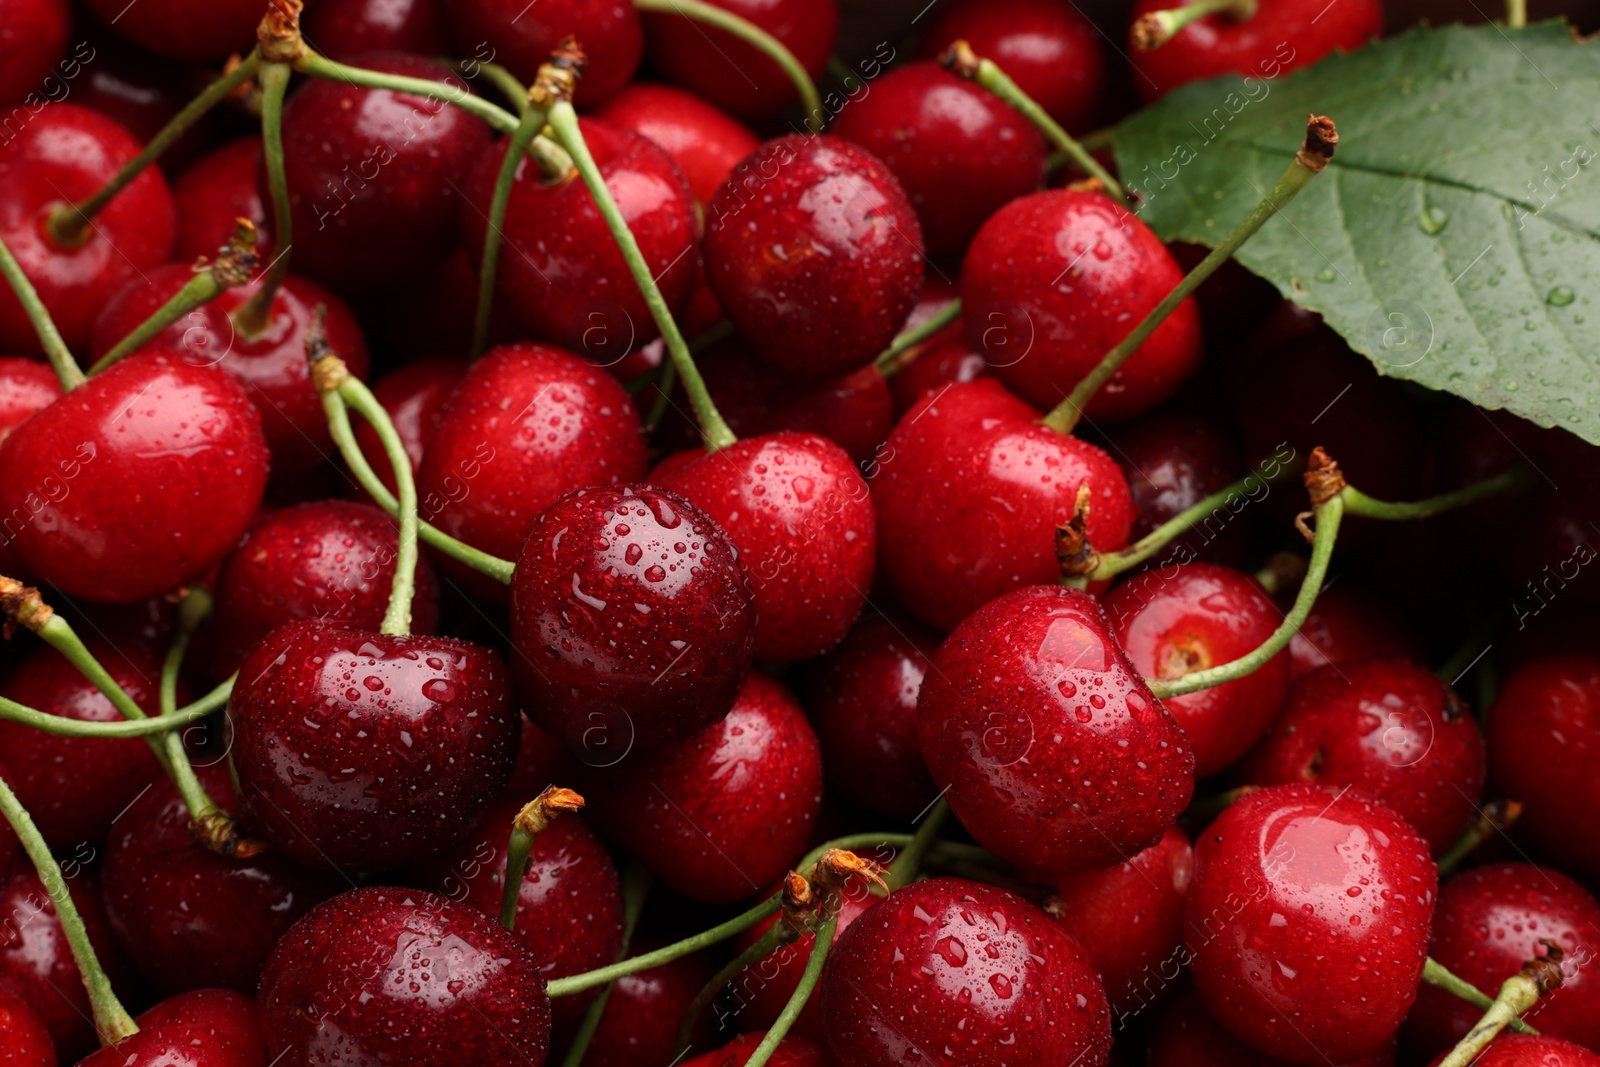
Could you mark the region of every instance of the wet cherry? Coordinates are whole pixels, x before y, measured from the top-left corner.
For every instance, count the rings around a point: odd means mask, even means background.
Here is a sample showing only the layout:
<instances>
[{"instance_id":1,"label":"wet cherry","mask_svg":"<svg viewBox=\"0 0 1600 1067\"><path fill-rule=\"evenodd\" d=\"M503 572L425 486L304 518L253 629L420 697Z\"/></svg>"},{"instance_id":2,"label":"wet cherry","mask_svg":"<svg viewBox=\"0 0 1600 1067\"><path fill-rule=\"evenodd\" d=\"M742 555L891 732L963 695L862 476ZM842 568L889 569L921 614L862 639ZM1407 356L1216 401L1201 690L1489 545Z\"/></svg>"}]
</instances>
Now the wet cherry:
<instances>
[{"instance_id":1,"label":"wet cherry","mask_svg":"<svg viewBox=\"0 0 1600 1067\"><path fill-rule=\"evenodd\" d=\"M199 989L179 994L160 1003L137 1017L139 1032L80 1061L80 1067L269 1067L262 1024L256 1002L249 996L223 989Z\"/></svg>"},{"instance_id":2,"label":"wet cherry","mask_svg":"<svg viewBox=\"0 0 1600 1067\"><path fill-rule=\"evenodd\" d=\"M58 1060L49 1030L39 1016L21 996L0 987L0 1062L9 1067L57 1067Z\"/></svg>"},{"instance_id":3,"label":"wet cherry","mask_svg":"<svg viewBox=\"0 0 1600 1067\"><path fill-rule=\"evenodd\" d=\"M758 138L740 122L694 94L670 86L647 83L629 84L594 115L612 125L636 131L667 151L682 172L696 201L707 204L735 166L758 146Z\"/></svg>"},{"instance_id":4,"label":"wet cherry","mask_svg":"<svg viewBox=\"0 0 1600 1067\"><path fill-rule=\"evenodd\" d=\"M1541 1036L1536 1037L1503 1033L1472 1061L1472 1067L1600 1067L1600 1056L1579 1046L1557 1038Z\"/></svg>"},{"instance_id":5,"label":"wet cherry","mask_svg":"<svg viewBox=\"0 0 1600 1067\"><path fill-rule=\"evenodd\" d=\"M214 149L186 170L174 184L174 197L178 206L177 235L172 255L177 262L189 264L201 256L214 257L241 217L250 220L256 228L257 250L261 264L270 263L275 253L266 208L256 182L260 161L260 137L244 137Z\"/></svg>"},{"instance_id":6,"label":"wet cherry","mask_svg":"<svg viewBox=\"0 0 1600 1067\"><path fill-rule=\"evenodd\" d=\"M822 1047L802 1037L788 1034L780 1042L767 1062L770 1067L832 1067L831 1062ZM765 1032L742 1035L723 1047L681 1062L683 1067L742 1067L749 1060L766 1036Z\"/></svg>"},{"instance_id":7,"label":"wet cherry","mask_svg":"<svg viewBox=\"0 0 1600 1067\"><path fill-rule=\"evenodd\" d=\"M502 64L524 84L531 84L540 65L547 61L552 50L568 35L575 36L585 49L586 64L576 92L576 102L583 107L601 104L629 82L640 60L644 43L639 14L627 0L546 0L531 6L523 0L453 0L442 4L455 45L455 54Z\"/></svg>"},{"instance_id":8,"label":"wet cherry","mask_svg":"<svg viewBox=\"0 0 1600 1067\"><path fill-rule=\"evenodd\" d=\"M318 0L303 16L306 39L313 42L320 53L341 62L352 62L367 52L408 52L423 55L446 55L452 52L445 21L446 4L439 0Z\"/></svg>"},{"instance_id":9,"label":"wet cherry","mask_svg":"<svg viewBox=\"0 0 1600 1067\"><path fill-rule=\"evenodd\" d=\"M670 81L736 115L753 118L768 115L797 99L792 80L772 60L725 32L689 18L666 13L646 15L647 45L652 65ZM819 76L832 52L838 32L839 16L836 0L714 0L715 5L749 21L781 41L813 78Z\"/></svg>"}]
</instances>

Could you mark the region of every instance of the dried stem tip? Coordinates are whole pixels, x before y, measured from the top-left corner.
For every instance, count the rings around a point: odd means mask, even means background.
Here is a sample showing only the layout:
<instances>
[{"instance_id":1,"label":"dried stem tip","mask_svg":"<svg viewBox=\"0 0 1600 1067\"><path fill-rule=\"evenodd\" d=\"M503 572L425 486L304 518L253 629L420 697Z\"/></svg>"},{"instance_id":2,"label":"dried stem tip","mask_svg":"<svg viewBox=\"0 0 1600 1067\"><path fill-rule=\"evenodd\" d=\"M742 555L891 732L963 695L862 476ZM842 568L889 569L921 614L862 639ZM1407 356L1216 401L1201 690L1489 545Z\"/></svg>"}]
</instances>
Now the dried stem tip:
<instances>
[{"instance_id":1,"label":"dried stem tip","mask_svg":"<svg viewBox=\"0 0 1600 1067\"><path fill-rule=\"evenodd\" d=\"M533 835L539 834L561 814L581 811L585 805L584 797L569 789L553 786L546 789L519 811L513 825Z\"/></svg>"},{"instance_id":2,"label":"dried stem tip","mask_svg":"<svg viewBox=\"0 0 1600 1067\"><path fill-rule=\"evenodd\" d=\"M575 37L568 34L551 53L547 61L541 65L528 92L529 103L542 111L547 111L558 101L571 101L576 89L576 85L586 66L586 55Z\"/></svg>"},{"instance_id":3,"label":"dried stem tip","mask_svg":"<svg viewBox=\"0 0 1600 1067\"><path fill-rule=\"evenodd\" d=\"M964 80L974 80L977 76L981 60L966 40L958 39L949 45L940 58L941 65Z\"/></svg>"},{"instance_id":4,"label":"dried stem tip","mask_svg":"<svg viewBox=\"0 0 1600 1067\"><path fill-rule=\"evenodd\" d=\"M1346 487L1346 481L1336 462L1321 446L1317 446L1311 453L1303 479L1313 505L1321 505L1331 499Z\"/></svg>"},{"instance_id":5,"label":"dried stem tip","mask_svg":"<svg viewBox=\"0 0 1600 1067\"><path fill-rule=\"evenodd\" d=\"M237 287L249 281L259 266L259 256L257 252L257 235L255 225L247 218L239 217L234 230L226 243L219 248L216 259L208 264L197 264L197 269L207 269L217 283L225 288Z\"/></svg>"},{"instance_id":6,"label":"dried stem tip","mask_svg":"<svg viewBox=\"0 0 1600 1067\"><path fill-rule=\"evenodd\" d=\"M0 612L4 617L0 630L6 640L13 636L18 625L38 633L53 616L53 610L43 601L39 590L10 577L0 576Z\"/></svg>"},{"instance_id":7,"label":"dried stem tip","mask_svg":"<svg viewBox=\"0 0 1600 1067\"><path fill-rule=\"evenodd\" d=\"M872 860L843 849L830 849L818 860L812 882L820 891L819 917L824 921L838 915L843 903L843 890L852 877L859 877L887 890L888 886L884 879L887 869Z\"/></svg>"},{"instance_id":8,"label":"dried stem tip","mask_svg":"<svg viewBox=\"0 0 1600 1067\"><path fill-rule=\"evenodd\" d=\"M779 928L785 942L791 942L803 934L813 932L816 926L815 913L817 898L809 881L791 869L786 876L782 891L782 907Z\"/></svg>"},{"instance_id":9,"label":"dried stem tip","mask_svg":"<svg viewBox=\"0 0 1600 1067\"><path fill-rule=\"evenodd\" d=\"M1524 962L1519 973L1536 984L1540 995L1545 996L1560 988L1565 977L1561 966L1564 957L1564 951L1555 941L1541 938L1540 943L1546 947L1546 955L1532 957Z\"/></svg>"},{"instance_id":10,"label":"dried stem tip","mask_svg":"<svg viewBox=\"0 0 1600 1067\"><path fill-rule=\"evenodd\" d=\"M236 821L225 812L215 811L191 823L190 830L191 836L206 849L219 856L230 859L247 859L265 852L269 846L265 842L241 835Z\"/></svg>"},{"instance_id":11,"label":"dried stem tip","mask_svg":"<svg viewBox=\"0 0 1600 1067\"><path fill-rule=\"evenodd\" d=\"M1148 13L1135 20L1130 31L1131 40L1135 49L1140 52L1148 52L1159 48L1169 40L1172 34L1168 21L1161 18L1159 13Z\"/></svg>"},{"instance_id":12,"label":"dried stem tip","mask_svg":"<svg viewBox=\"0 0 1600 1067\"><path fill-rule=\"evenodd\" d=\"M1067 524L1057 528L1055 539L1055 548L1063 577L1075 577L1088 574L1097 569L1101 558L1087 539L1086 526L1089 513L1092 493L1089 484L1083 483L1078 490L1073 515Z\"/></svg>"},{"instance_id":13,"label":"dried stem tip","mask_svg":"<svg viewBox=\"0 0 1600 1067\"><path fill-rule=\"evenodd\" d=\"M1320 173L1333 157L1339 138L1332 118L1313 114L1309 115L1305 140L1296 157L1298 163L1315 173Z\"/></svg>"},{"instance_id":14,"label":"dried stem tip","mask_svg":"<svg viewBox=\"0 0 1600 1067\"><path fill-rule=\"evenodd\" d=\"M340 356L334 351L328 341L325 327L326 305L318 304L306 329L304 345L309 363L312 382L319 395L335 392L350 376L347 366Z\"/></svg>"},{"instance_id":15,"label":"dried stem tip","mask_svg":"<svg viewBox=\"0 0 1600 1067\"><path fill-rule=\"evenodd\" d=\"M301 35L299 19L303 4L302 0L269 0L268 9L258 27L258 47L263 59L270 62L291 63L303 56L308 50Z\"/></svg>"}]
</instances>

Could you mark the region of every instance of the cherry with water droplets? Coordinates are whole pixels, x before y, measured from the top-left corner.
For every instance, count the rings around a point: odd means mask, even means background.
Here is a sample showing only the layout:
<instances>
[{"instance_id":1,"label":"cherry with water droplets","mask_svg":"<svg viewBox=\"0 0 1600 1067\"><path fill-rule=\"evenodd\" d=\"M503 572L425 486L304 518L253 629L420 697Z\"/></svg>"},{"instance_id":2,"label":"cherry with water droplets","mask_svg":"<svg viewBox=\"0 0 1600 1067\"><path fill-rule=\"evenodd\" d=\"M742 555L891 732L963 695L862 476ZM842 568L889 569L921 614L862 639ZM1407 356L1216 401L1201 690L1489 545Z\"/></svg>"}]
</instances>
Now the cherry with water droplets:
<instances>
[{"instance_id":1,"label":"cherry with water droplets","mask_svg":"<svg viewBox=\"0 0 1600 1067\"><path fill-rule=\"evenodd\" d=\"M1292 674L1296 679L1328 664L1383 658L1398 658L1418 662L1425 661L1423 650L1413 636L1398 624L1389 612L1369 596L1345 584L1340 584L1322 590L1305 621L1290 641L1289 650Z\"/></svg>"},{"instance_id":2,"label":"cherry with water droplets","mask_svg":"<svg viewBox=\"0 0 1600 1067\"><path fill-rule=\"evenodd\" d=\"M269 1067L261 1018L255 1001L250 997L230 990L206 988L180 993L163 1001L137 1017L138 1032L83 1059L78 1067Z\"/></svg>"},{"instance_id":3,"label":"cherry with water droplets","mask_svg":"<svg viewBox=\"0 0 1600 1067\"><path fill-rule=\"evenodd\" d=\"M303 17L304 33L321 54L341 62L352 62L369 52L404 52L422 55L446 55L452 52L445 19L446 4L440 0L318 0Z\"/></svg>"},{"instance_id":4,"label":"cherry with water droplets","mask_svg":"<svg viewBox=\"0 0 1600 1067\"><path fill-rule=\"evenodd\" d=\"M641 134L665 150L677 164L697 202L706 205L737 164L758 146L759 140L746 126L700 97L670 86L648 83L632 83L594 113L597 119Z\"/></svg>"},{"instance_id":5,"label":"cherry with water droplets","mask_svg":"<svg viewBox=\"0 0 1600 1067\"><path fill-rule=\"evenodd\" d=\"M955 325L956 333L929 342L929 347L910 364L901 368L889 381L896 416L901 416L928 392L942 390L946 384L967 382L988 375L987 360L968 343L958 317Z\"/></svg>"},{"instance_id":6,"label":"cherry with water droplets","mask_svg":"<svg viewBox=\"0 0 1600 1067\"><path fill-rule=\"evenodd\" d=\"M58 380L49 366L36 360L19 357L0 357L0 442L33 413L46 407L62 394ZM26 567L11 547L13 531L9 525L0 525L0 574L19 579L27 577Z\"/></svg>"},{"instance_id":7,"label":"cherry with water droplets","mask_svg":"<svg viewBox=\"0 0 1600 1067\"><path fill-rule=\"evenodd\" d=\"M585 65L575 93L575 102L585 108L602 104L630 81L643 53L644 43L640 17L628 0L544 0L531 6L524 0L451 0L443 5L457 54L502 64L524 84L532 84L539 68L566 36L574 36L584 47Z\"/></svg>"},{"instance_id":8,"label":"cherry with water droplets","mask_svg":"<svg viewBox=\"0 0 1600 1067\"><path fill-rule=\"evenodd\" d=\"M0 1063L8 1067L57 1067L58 1061L50 1033L44 1022L22 997L0 986Z\"/></svg>"},{"instance_id":9,"label":"cherry with water droplets","mask_svg":"<svg viewBox=\"0 0 1600 1067\"><path fill-rule=\"evenodd\" d=\"M1470 1067L1600 1067L1600 1056L1580 1046L1558 1038L1503 1033L1471 1061ZM1435 1067L1444 1058L1442 1054L1434 1063Z\"/></svg>"},{"instance_id":10,"label":"cherry with water droplets","mask_svg":"<svg viewBox=\"0 0 1600 1067\"><path fill-rule=\"evenodd\" d=\"M1238 444L1214 424L1202 418L1157 413L1117 429L1114 453L1127 479L1137 515L1129 539L1141 539L1180 513L1235 482L1245 465ZM1250 529L1235 507L1222 506L1161 550L1160 561L1201 559L1232 564L1248 542ZM1267 489L1264 480L1251 483L1239 497L1253 501Z\"/></svg>"},{"instance_id":11,"label":"cherry with water droplets","mask_svg":"<svg viewBox=\"0 0 1600 1067\"><path fill-rule=\"evenodd\" d=\"M651 64L668 80L738 116L752 118L766 116L795 101L797 95L791 78L771 59L726 32L687 17L662 12L645 15L646 43ZM747 20L780 41L813 78L819 76L832 52L838 34L839 14L836 0L712 0L713 4Z\"/></svg>"}]
</instances>

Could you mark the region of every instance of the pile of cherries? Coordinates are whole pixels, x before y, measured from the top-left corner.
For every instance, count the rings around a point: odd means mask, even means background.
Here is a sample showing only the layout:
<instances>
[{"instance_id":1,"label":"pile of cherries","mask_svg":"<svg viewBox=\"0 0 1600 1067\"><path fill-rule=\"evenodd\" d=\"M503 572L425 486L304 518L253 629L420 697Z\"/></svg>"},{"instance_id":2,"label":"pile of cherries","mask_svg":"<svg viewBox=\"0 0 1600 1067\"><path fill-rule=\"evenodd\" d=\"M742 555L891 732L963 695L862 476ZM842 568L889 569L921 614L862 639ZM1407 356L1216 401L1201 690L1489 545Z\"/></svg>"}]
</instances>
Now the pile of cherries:
<instances>
[{"instance_id":1,"label":"pile of cherries","mask_svg":"<svg viewBox=\"0 0 1600 1067\"><path fill-rule=\"evenodd\" d=\"M1595 653L1600 454L1579 438L1381 377L1317 318L1228 262L1169 313L1156 309L1205 252L1161 242L1108 173L1110 139L1089 132L1183 84L1221 75L1272 77L1368 42L1383 28L1378 0L1204 0L1199 9L1139 0L1110 42L1067 0L941 0L861 61L839 54L836 0L306 0L0 0L0 608L0 1065L128 1067L1096 1065L1600 1065L1600 654ZM1155 330L1080 408L1062 402L1149 315ZM1501 1036L1450 1052L1497 1009Z\"/></svg>"}]
</instances>

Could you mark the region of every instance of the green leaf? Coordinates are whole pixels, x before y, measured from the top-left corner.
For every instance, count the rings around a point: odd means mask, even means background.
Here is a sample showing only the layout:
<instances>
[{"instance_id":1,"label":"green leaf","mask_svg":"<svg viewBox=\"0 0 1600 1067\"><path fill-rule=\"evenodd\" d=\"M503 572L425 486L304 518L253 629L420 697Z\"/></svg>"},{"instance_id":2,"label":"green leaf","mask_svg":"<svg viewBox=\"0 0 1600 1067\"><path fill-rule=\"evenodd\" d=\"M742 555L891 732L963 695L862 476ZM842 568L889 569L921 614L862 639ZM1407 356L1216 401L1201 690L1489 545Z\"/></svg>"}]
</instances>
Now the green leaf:
<instances>
[{"instance_id":1,"label":"green leaf","mask_svg":"<svg viewBox=\"0 0 1600 1067\"><path fill-rule=\"evenodd\" d=\"M1567 24L1556 20L1513 31L1493 25L1416 30L1276 79L1271 63L1255 78L1226 77L1185 87L1129 119L1114 132L1119 172L1144 200L1139 214L1162 238L1216 245L1274 185L1301 143L1308 113L1326 114L1335 120L1341 137L1332 165L1236 254L1245 266L1276 284L1285 296L1316 311L1384 374L1404 378L1600 442L1600 64L1600 49L1576 42Z\"/></svg>"}]
</instances>

